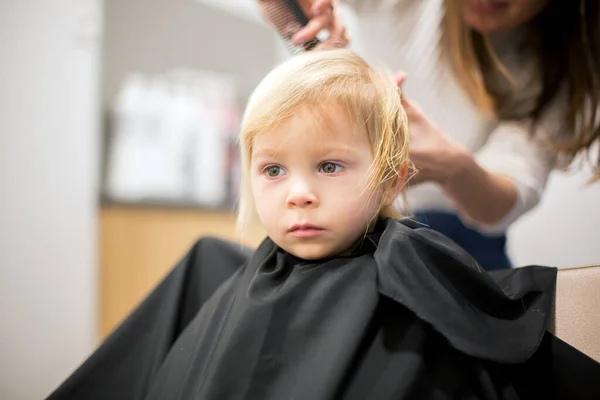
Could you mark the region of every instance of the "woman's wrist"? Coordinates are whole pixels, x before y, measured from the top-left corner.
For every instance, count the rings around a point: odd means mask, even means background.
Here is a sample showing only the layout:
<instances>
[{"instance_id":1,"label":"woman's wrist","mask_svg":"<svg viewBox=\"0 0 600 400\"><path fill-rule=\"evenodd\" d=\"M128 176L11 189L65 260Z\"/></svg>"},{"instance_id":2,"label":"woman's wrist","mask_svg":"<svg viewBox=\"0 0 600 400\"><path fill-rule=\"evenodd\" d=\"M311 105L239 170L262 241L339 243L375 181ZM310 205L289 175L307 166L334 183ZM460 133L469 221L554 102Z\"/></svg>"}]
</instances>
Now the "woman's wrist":
<instances>
[{"instance_id":1,"label":"woman's wrist","mask_svg":"<svg viewBox=\"0 0 600 400\"><path fill-rule=\"evenodd\" d=\"M439 158L442 162L443 172L440 176L437 183L441 185L444 188L452 189L461 179L461 177L468 173L472 169L477 167L476 162L471 153L461 146L457 144L453 144L450 148L447 148L445 154Z\"/></svg>"},{"instance_id":2,"label":"woman's wrist","mask_svg":"<svg viewBox=\"0 0 600 400\"><path fill-rule=\"evenodd\" d=\"M474 157L466 151L455 150L451 158L452 167L448 166L448 174L444 181L440 183L445 193L454 203L459 213L469 220L484 225L491 225L501 220L513 207L517 198L517 189L514 183L508 178L496 173L487 170L479 165Z\"/></svg>"}]
</instances>

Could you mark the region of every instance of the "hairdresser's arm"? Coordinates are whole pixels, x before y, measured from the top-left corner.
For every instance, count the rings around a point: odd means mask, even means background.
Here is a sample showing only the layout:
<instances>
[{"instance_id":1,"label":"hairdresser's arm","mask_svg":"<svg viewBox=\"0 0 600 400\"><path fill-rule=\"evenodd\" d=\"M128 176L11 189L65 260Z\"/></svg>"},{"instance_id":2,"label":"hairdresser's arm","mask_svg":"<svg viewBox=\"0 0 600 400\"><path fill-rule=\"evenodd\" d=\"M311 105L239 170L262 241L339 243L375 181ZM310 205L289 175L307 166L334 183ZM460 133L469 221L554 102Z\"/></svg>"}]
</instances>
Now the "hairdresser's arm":
<instances>
[{"instance_id":1,"label":"hairdresser's arm","mask_svg":"<svg viewBox=\"0 0 600 400\"><path fill-rule=\"evenodd\" d=\"M495 173L482 167L470 153L463 151L458 154L454 162L457 166L455 172L441 182L443 189L457 207L459 212L464 218L474 224L488 226L497 224L507 216L518 200L518 192L516 184L509 178L499 173Z\"/></svg>"},{"instance_id":2,"label":"hairdresser's arm","mask_svg":"<svg viewBox=\"0 0 600 400\"><path fill-rule=\"evenodd\" d=\"M501 123L491 134L482 148L473 156L479 166L490 172L504 177L514 184L517 190L517 200L507 215L493 225L484 226L483 230L495 233L504 231L517 219L538 204L543 194L549 175L556 163L557 156L547 145L529 138L529 127L527 121L521 122L509 122ZM553 121L555 116L550 115L539 126L539 136L542 132L549 134L551 130L559 129L560 121Z\"/></svg>"},{"instance_id":3,"label":"hairdresser's arm","mask_svg":"<svg viewBox=\"0 0 600 400\"><path fill-rule=\"evenodd\" d=\"M517 197L517 190L515 185L507 178L486 170L479 165L471 154L434 126L416 105L404 97L403 104L408 117L411 136L411 143L410 158L420 172L413 179L412 184L428 181L432 181L438 183L453 201L461 214L467 219L476 223L487 224L492 224L502 219L515 204Z\"/></svg>"},{"instance_id":4,"label":"hairdresser's arm","mask_svg":"<svg viewBox=\"0 0 600 400\"><path fill-rule=\"evenodd\" d=\"M456 143L431 123L418 107L406 99L402 100L408 116L411 134L411 159L420 171L415 178L414 183L429 181L438 183L455 205L462 218L468 223L490 233L502 233L515 220L538 203L554 161L553 155L544 147L529 140L525 124L503 124L491 135L483 149L478 154L473 155Z\"/></svg>"},{"instance_id":5,"label":"hairdresser's arm","mask_svg":"<svg viewBox=\"0 0 600 400\"><path fill-rule=\"evenodd\" d=\"M442 186L449 198L453 201L463 218L475 225L489 226L496 225L505 218L516 205L518 198L518 192L517 185L510 178L483 168L472 155L465 151L459 151L452 162L457 166L454 172L441 182Z\"/></svg>"}]
</instances>

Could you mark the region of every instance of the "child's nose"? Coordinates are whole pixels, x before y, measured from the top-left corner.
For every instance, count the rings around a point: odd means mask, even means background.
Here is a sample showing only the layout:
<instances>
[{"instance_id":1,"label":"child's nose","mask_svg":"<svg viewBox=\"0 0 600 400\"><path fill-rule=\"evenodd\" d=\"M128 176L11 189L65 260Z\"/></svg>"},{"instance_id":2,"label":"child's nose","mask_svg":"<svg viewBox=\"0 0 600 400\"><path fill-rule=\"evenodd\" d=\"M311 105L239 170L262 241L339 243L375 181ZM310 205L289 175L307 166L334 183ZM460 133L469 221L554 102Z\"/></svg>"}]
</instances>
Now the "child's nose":
<instances>
[{"instance_id":1,"label":"child's nose","mask_svg":"<svg viewBox=\"0 0 600 400\"><path fill-rule=\"evenodd\" d=\"M301 208L310 207L314 207L318 206L318 199L314 192L304 185L296 185L290 192L287 199L287 203L288 207L296 207Z\"/></svg>"}]
</instances>

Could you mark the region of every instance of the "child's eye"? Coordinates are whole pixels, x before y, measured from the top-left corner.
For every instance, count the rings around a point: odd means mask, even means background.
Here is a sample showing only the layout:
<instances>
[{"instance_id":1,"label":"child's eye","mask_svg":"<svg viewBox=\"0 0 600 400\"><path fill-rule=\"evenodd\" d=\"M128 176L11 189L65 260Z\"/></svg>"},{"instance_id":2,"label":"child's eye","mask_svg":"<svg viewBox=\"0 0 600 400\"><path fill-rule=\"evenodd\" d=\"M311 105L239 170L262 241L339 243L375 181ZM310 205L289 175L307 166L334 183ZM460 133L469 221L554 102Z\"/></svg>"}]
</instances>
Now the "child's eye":
<instances>
[{"instance_id":1,"label":"child's eye","mask_svg":"<svg viewBox=\"0 0 600 400\"><path fill-rule=\"evenodd\" d=\"M269 166L265 168L265 173L270 177L276 177L280 176L282 172L282 168L278 166L276 166L272 165L274 166Z\"/></svg>"},{"instance_id":2,"label":"child's eye","mask_svg":"<svg viewBox=\"0 0 600 400\"><path fill-rule=\"evenodd\" d=\"M342 168L342 166L338 164L331 162L326 162L322 164L321 164L319 168L319 171L324 173L327 174L333 174L339 172Z\"/></svg>"}]
</instances>

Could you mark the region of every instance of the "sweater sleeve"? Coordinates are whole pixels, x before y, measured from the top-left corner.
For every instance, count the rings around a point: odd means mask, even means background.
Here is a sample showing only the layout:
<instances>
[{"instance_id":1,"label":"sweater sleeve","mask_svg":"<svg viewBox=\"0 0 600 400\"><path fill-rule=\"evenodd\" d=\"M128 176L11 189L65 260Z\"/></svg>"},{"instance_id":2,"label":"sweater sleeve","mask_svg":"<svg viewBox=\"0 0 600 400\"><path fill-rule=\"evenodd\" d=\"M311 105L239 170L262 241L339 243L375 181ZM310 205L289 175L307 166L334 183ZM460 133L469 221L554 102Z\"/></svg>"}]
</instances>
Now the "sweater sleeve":
<instances>
[{"instance_id":1,"label":"sweater sleeve","mask_svg":"<svg viewBox=\"0 0 600 400\"><path fill-rule=\"evenodd\" d=\"M491 134L486 143L475 155L476 160L481 166L489 171L508 177L517 186L517 199L511 210L499 221L491 225L476 224L469 220L464 222L474 225L483 233L495 234L504 233L511 224L538 204L545 188L548 177L555 164L556 157L549 147L540 141L530 138L528 134L528 124L524 122L503 122ZM545 124L539 127L543 129Z\"/></svg>"}]
</instances>

